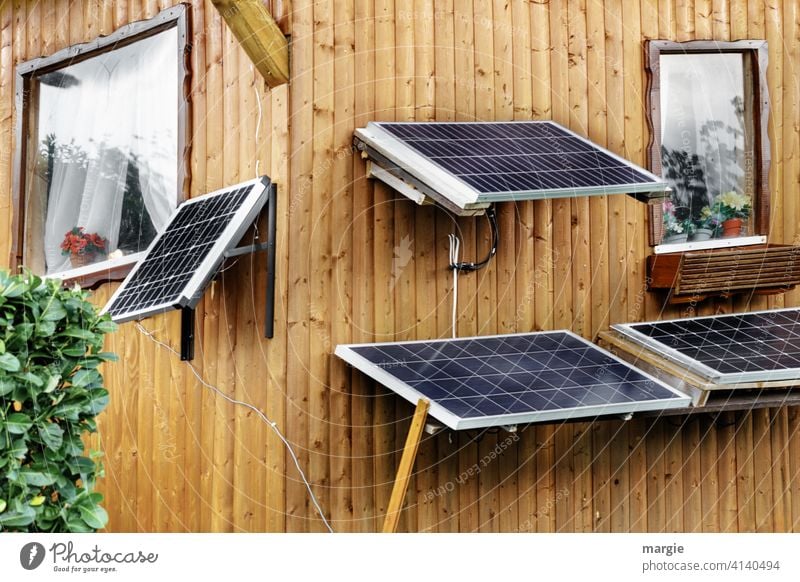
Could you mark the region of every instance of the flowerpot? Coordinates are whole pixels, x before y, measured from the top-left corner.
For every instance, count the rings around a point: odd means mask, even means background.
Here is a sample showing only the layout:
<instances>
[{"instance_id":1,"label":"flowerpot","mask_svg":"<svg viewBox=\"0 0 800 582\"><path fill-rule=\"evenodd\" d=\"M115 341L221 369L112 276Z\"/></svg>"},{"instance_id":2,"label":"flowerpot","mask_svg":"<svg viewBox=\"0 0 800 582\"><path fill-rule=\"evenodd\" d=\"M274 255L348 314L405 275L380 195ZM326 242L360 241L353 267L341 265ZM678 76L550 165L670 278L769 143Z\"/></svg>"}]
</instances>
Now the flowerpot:
<instances>
[{"instance_id":1,"label":"flowerpot","mask_svg":"<svg viewBox=\"0 0 800 582\"><path fill-rule=\"evenodd\" d=\"M710 240L714 234L714 230L707 228L697 228L695 232L692 237L692 241L698 242Z\"/></svg>"},{"instance_id":2,"label":"flowerpot","mask_svg":"<svg viewBox=\"0 0 800 582\"><path fill-rule=\"evenodd\" d=\"M741 218L734 218L726 220L722 223L723 232L722 235L723 238L730 238L737 237L741 235L742 225L743 222Z\"/></svg>"},{"instance_id":3,"label":"flowerpot","mask_svg":"<svg viewBox=\"0 0 800 582\"><path fill-rule=\"evenodd\" d=\"M90 253L74 254L70 255L70 262L73 268L78 268L86 266L95 263L104 258L104 256L99 253L94 252Z\"/></svg>"},{"instance_id":4,"label":"flowerpot","mask_svg":"<svg viewBox=\"0 0 800 582\"><path fill-rule=\"evenodd\" d=\"M679 234L671 234L664 236L662 240L662 244L671 244L684 243L688 241L688 233L681 233Z\"/></svg>"}]
</instances>

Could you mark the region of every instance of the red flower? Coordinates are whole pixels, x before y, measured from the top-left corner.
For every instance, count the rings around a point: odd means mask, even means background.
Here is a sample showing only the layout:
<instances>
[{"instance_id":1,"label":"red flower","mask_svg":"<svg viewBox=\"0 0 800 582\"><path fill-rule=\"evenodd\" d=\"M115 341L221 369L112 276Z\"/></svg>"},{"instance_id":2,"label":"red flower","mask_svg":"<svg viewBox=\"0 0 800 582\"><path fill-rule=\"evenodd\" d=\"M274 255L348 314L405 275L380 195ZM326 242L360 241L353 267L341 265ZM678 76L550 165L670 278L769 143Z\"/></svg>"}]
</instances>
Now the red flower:
<instances>
[{"instance_id":1,"label":"red flower","mask_svg":"<svg viewBox=\"0 0 800 582\"><path fill-rule=\"evenodd\" d=\"M60 246L63 255L77 255L101 252L104 252L106 247L106 241L96 233L85 233L85 228L76 226L66 233L63 241Z\"/></svg>"},{"instance_id":2,"label":"red flower","mask_svg":"<svg viewBox=\"0 0 800 582\"><path fill-rule=\"evenodd\" d=\"M105 241L100 236L95 233L87 235L89 242L99 249L105 249Z\"/></svg>"}]
</instances>

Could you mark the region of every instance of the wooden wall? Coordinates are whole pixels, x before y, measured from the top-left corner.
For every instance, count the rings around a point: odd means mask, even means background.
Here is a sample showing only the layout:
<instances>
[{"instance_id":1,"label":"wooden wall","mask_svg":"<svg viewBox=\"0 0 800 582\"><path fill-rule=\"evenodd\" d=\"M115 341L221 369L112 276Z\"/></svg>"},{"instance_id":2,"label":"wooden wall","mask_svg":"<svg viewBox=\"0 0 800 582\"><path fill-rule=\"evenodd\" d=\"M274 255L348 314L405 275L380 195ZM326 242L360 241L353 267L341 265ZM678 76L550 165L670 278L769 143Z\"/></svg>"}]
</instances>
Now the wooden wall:
<instances>
[{"instance_id":1,"label":"wooden wall","mask_svg":"<svg viewBox=\"0 0 800 582\"><path fill-rule=\"evenodd\" d=\"M209 2L193 1L192 196L266 172L280 185L277 326L274 340L263 340L263 257L241 258L210 287L199 309L196 372L129 323L108 341L122 361L105 369L113 403L103 416L97 445L104 449L107 475L103 484L112 531L322 531L291 457L254 411L227 403L206 385L258 407L286 433L333 527L339 531L375 531L382 521L412 406L348 369L331 355L336 343L441 337L450 333L451 275L447 268L447 234L458 228L467 260L487 250L489 231L483 219L453 221L439 210L419 207L364 179L364 162L351 154L352 129L373 120L472 120L553 119L642 164L648 133L644 113L643 41L652 37L676 40L762 38L769 40L772 148L773 242L792 242L800 232L798 121L800 117L800 2L750 0L493 0L294 0L281 2L291 34L292 84L267 92ZM800 412L786 408L745 413L530 427L511 440L507 433L446 433L424 439L400 527L412 531L781 531L800 529ZM610 323L680 314L644 291L645 207L624 196L501 205L499 254L487 269L460 278L458 331L462 336L568 327L590 338ZM127 22L154 15L169 2L141 1L0 0L0 232L0 256L8 256L13 120L14 64L108 32ZM698 312L799 304L797 290L782 297L701 305ZM176 348L180 322L175 314L143 321L156 338ZM108 284L95 295L101 305L112 291Z\"/></svg>"}]
</instances>

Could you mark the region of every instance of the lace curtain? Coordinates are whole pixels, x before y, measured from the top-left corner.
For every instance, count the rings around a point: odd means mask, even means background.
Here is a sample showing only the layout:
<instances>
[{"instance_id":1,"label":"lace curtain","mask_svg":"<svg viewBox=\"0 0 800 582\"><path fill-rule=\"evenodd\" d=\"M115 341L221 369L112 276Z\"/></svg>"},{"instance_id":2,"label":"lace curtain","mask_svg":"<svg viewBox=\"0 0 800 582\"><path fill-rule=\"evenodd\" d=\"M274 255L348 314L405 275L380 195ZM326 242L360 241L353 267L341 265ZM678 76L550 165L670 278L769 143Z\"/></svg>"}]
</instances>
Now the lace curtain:
<instances>
[{"instance_id":1,"label":"lace curtain","mask_svg":"<svg viewBox=\"0 0 800 582\"><path fill-rule=\"evenodd\" d=\"M44 227L44 258L48 275L71 268L70 257L62 254L60 246L66 234L74 227L84 227L86 233L96 233L106 240L109 253L119 248L124 196L141 196L140 212L146 212L156 232L164 226L177 202L177 37L173 29L60 70L55 80L43 77L40 82L39 135L39 166L48 175L46 216ZM143 250L150 241L141 239L138 250Z\"/></svg>"},{"instance_id":2,"label":"lace curtain","mask_svg":"<svg viewBox=\"0 0 800 582\"><path fill-rule=\"evenodd\" d=\"M731 190L744 191L745 166L744 71L742 54L675 54L661 56L661 98L662 166L673 190L673 200L676 206L693 207L695 211L705 205L711 204L714 196Z\"/></svg>"}]
</instances>

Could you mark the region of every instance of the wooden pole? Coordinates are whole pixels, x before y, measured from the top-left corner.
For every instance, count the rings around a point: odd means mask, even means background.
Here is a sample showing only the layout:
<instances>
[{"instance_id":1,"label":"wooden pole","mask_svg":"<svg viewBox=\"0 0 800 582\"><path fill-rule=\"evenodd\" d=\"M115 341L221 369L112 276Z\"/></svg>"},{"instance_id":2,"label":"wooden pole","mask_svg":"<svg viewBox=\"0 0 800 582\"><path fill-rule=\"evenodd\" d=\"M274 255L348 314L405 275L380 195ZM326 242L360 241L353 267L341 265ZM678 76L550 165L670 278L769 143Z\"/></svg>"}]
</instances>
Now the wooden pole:
<instances>
[{"instance_id":1,"label":"wooden pole","mask_svg":"<svg viewBox=\"0 0 800 582\"><path fill-rule=\"evenodd\" d=\"M409 483L411 474L421 439L428 412L429 402L424 399L419 399L409 430L390 499L383 528L383 533L396 533L403 501L405 497Z\"/></svg>"},{"instance_id":2,"label":"wooden pole","mask_svg":"<svg viewBox=\"0 0 800 582\"><path fill-rule=\"evenodd\" d=\"M264 5L260 0L211 0L213 4L227 23L240 45L253 62L256 68L266 81L269 87L276 87L289 81L289 59L288 42L280 28Z\"/></svg>"}]
</instances>

